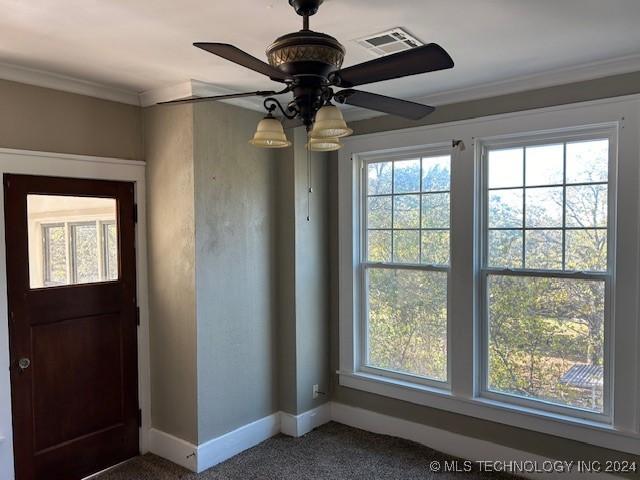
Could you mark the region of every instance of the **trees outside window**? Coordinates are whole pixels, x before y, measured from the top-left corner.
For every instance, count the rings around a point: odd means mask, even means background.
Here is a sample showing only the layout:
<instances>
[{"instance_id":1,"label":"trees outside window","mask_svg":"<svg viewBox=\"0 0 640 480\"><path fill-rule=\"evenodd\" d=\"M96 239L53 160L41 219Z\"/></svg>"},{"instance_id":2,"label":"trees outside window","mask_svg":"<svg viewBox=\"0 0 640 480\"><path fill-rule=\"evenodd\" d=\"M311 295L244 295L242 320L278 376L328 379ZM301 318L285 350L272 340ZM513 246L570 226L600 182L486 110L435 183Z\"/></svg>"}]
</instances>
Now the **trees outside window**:
<instances>
[{"instance_id":1,"label":"trees outside window","mask_svg":"<svg viewBox=\"0 0 640 480\"><path fill-rule=\"evenodd\" d=\"M419 377L437 382L446 382L448 378L448 295L450 200L450 153L441 151L426 151L412 158L380 159L366 164L365 232L363 265L367 284L366 299L367 305L365 358L368 367Z\"/></svg>"},{"instance_id":2,"label":"trees outside window","mask_svg":"<svg viewBox=\"0 0 640 480\"><path fill-rule=\"evenodd\" d=\"M608 370L606 348L607 291L610 278L608 245L609 207L609 138L588 138L547 143L536 142L486 148L484 155L486 221L483 235L485 247L482 271L484 294L486 300L485 319L487 333L486 388L490 391L601 413L605 412L605 387Z\"/></svg>"}]
</instances>

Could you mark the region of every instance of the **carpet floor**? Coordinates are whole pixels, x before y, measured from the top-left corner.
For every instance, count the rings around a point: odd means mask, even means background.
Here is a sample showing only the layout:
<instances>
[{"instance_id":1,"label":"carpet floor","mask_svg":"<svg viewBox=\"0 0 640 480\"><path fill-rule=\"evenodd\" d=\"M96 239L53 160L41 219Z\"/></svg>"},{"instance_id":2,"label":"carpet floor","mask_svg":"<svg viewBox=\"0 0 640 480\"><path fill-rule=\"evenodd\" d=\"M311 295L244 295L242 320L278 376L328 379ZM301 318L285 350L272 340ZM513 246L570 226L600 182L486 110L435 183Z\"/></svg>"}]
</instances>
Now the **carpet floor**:
<instances>
[{"instance_id":1,"label":"carpet floor","mask_svg":"<svg viewBox=\"0 0 640 480\"><path fill-rule=\"evenodd\" d=\"M375 434L331 422L299 438L278 435L200 474L196 474L156 456L148 454L134 459L96 478L96 480L294 480L344 479L349 480L401 480L456 479L479 479L516 478L509 476L478 472L460 473L433 472L430 466L431 462L451 461L456 459L418 444L393 437Z\"/></svg>"}]
</instances>

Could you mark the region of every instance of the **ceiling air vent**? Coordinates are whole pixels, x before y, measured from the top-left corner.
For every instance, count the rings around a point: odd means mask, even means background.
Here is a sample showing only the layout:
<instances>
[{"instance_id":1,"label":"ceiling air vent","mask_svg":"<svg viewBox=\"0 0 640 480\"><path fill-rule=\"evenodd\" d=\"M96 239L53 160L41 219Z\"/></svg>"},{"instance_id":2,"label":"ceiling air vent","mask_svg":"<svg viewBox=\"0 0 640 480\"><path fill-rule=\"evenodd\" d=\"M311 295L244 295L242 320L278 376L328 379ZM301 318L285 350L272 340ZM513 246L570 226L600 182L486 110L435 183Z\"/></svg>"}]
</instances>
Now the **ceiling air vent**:
<instances>
[{"instance_id":1,"label":"ceiling air vent","mask_svg":"<svg viewBox=\"0 0 640 480\"><path fill-rule=\"evenodd\" d=\"M389 30L362 38L354 40L359 44L364 47L375 56L384 56L424 45L425 44L401 28L394 28Z\"/></svg>"}]
</instances>

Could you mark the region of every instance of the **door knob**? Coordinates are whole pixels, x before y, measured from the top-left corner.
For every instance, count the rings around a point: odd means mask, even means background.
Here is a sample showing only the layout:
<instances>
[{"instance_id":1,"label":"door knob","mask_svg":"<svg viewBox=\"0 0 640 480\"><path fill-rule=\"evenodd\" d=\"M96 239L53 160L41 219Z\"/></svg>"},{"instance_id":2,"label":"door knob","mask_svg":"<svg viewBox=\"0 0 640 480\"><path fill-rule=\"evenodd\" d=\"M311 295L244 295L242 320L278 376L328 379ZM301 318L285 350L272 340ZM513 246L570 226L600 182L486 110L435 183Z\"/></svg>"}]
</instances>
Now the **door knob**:
<instances>
[{"instance_id":1,"label":"door knob","mask_svg":"<svg viewBox=\"0 0 640 480\"><path fill-rule=\"evenodd\" d=\"M27 369L30 365L30 359L28 358L22 358L18 360L18 365L21 370L23 370Z\"/></svg>"}]
</instances>

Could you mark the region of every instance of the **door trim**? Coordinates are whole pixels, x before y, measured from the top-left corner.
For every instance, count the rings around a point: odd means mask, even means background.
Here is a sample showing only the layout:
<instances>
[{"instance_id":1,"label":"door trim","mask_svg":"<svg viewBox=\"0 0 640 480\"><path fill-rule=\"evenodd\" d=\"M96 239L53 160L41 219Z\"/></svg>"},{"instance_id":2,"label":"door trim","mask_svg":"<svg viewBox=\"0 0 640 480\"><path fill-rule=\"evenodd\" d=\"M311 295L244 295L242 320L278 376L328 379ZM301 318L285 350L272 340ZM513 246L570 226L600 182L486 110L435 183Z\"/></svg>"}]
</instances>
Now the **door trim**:
<instances>
[{"instance_id":1,"label":"door trim","mask_svg":"<svg viewBox=\"0 0 640 480\"><path fill-rule=\"evenodd\" d=\"M142 413L142 426L139 433L141 453L148 452L148 439L150 427L150 374L148 297L145 192L145 162L110 158L0 148L0 178L5 173L108 180L133 182L135 199L138 210L138 219L135 230L137 297L140 310L140 323L137 336L138 348L138 390L139 402ZM4 206L4 196L0 194L0 407L0 478L11 480L15 479L12 433L11 389L9 370L9 346L8 323L5 231Z\"/></svg>"}]
</instances>

